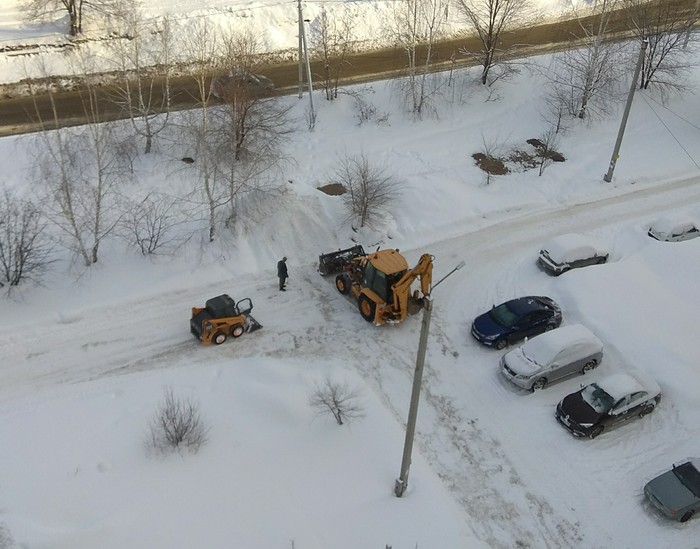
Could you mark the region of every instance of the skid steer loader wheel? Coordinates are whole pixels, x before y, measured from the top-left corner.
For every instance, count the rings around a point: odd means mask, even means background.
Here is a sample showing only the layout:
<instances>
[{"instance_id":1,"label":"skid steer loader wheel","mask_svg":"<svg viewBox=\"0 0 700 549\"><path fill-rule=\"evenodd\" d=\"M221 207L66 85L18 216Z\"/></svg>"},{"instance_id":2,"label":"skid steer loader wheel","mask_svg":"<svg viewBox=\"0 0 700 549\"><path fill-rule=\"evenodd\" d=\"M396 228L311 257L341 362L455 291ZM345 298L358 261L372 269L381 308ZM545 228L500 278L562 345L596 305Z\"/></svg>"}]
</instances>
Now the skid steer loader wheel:
<instances>
[{"instance_id":1,"label":"skid steer loader wheel","mask_svg":"<svg viewBox=\"0 0 700 549\"><path fill-rule=\"evenodd\" d=\"M227 338L227 335L223 332L220 331L215 333L212 339L215 344L219 345L225 342Z\"/></svg>"},{"instance_id":2,"label":"skid steer loader wheel","mask_svg":"<svg viewBox=\"0 0 700 549\"><path fill-rule=\"evenodd\" d=\"M376 311L376 303L366 296L362 295L359 299L358 304L361 316L368 322L374 322L374 319Z\"/></svg>"},{"instance_id":3,"label":"skid steer loader wheel","mask_svg":"<svg viewBox=\"0 0 700 549\"><path fill-rule=\"evenodd\" d=\"M232 326L230 330L230 333L233 338L237 338L241 336L244 332L245 330L243 325L238 324L233 326Z\"/></svg>"},{"instance_id":4,"label":"skid steer loader wheel","mask_svg":"<svg viewBox=\"0 0 700 549\"><path fill-rule=\"evenodd\" d=\"M349 293L351 285L349 277L345 274L340 274L336 276L335 282L337 290L342 294L345 295Z\"/></svg>"}]
</instances>

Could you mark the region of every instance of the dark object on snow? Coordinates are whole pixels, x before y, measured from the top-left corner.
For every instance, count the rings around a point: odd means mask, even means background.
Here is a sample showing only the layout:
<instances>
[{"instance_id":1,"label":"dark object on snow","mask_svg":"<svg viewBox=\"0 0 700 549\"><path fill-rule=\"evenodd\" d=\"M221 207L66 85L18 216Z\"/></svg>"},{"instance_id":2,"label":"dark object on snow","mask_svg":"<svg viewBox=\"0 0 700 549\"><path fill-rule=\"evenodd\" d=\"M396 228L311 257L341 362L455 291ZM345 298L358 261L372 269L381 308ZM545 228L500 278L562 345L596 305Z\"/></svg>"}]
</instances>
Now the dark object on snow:
<instances>
[{"instance_id":1,"label":"dark object on snow","mask_svg":"<svg viewBox=\"0 0 700 549\"><path fill-rule=\"evenodd\" d=\"M183 162L188 164L192 164L195 162L193 158L191 157L184 157L180 160Z\"/></svg>"},{"instance_id":2,"label":"dark object on snow","mask_svg":"<svg viewBox=\"0 0 700 549\"><path fill-rule=\"evenodd\" d=\"M190 323L190 329L192 334L205 344L214 343L218 345L223 343L229 335L234 338L240 337L244 333L251 333L263 327L250 314L253 307L251 298L245 298L237 302L225 293L207 301L204 308L193 307Z\"/></svg>"},{"instance_id":3,"label":"dark object on snow","mask_svg":"<svg viewBox=\"0 0 700 549\"><path fill-rule=\"evenodd\" d=\"M279 281L279 291L285 291L285 287L288 276L287 266L286 265L287 258L285 255L277 264L277 273Z\"/></svg>"},{"instance_id":4,"label":"dark object on snow","mask_svg":"<svg viewBox=\"0 0 700 549\"><path fill-rule=\"evenodd\" d=\"M345 249L320 255L318 271L322 276L326 276L340 273L349 269L352 261L354 258L366 255L362 245L358 245Z\"/></svg>"}]
</instances>

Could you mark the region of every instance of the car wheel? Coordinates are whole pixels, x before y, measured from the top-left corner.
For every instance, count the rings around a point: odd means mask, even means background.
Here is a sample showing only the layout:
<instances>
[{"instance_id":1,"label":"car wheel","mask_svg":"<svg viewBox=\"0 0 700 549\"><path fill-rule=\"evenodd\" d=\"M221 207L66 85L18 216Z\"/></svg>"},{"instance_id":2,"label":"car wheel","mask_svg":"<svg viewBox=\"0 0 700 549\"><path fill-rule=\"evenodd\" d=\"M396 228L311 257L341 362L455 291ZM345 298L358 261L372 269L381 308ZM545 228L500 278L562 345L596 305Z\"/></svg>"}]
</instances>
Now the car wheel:
<instances>
[{"instance_id":1,"label":"car wheel","mask_svg":"<svg viewBox=\"0 0 700 549\"><path fill-rule=\"evenodd\" d=\"M351 284L349 278L346 274L340 274L336 276L335 283L337 289L341 294L346 295L349 293Z\"/></svg>"},{"instance_id":2,"label":"car wheel","mask_svg":"<svg viewBox=\"0 0 700 549\"><path fill-rule=\"evenodd\" d=\"M681 518L680 517L679 522L683 523L688 521L689 520L694 516L695 512L694 510L690 510L683 514Z\"/></svg>"},{"instance_id":3,"label":"car wheel","mask_svg":"<svg viewBox=\"0 0 700 549\"><path fill-rule=\"evenodd\" d=\"M547 383L547 382L546 378L541 378L537 380L536 380L531 387L531 390L534 392L538 390L544 389Z\"/></svg>"},{"instance_id":4,"label":"car wheel","mask_svg":"<svg viewBox=\"0 0 700 549\"><path fill-rule=\"evenodd\" d=\"M549 324L545 326L545 332L548 332L556 328L556 326L552 324Z\"/></svg>"},{"instance_id":5,"label":"car wheel","mask_svg":"<svg viewBox=\"0 0 700 549\"><path fill-rule=\"evenodd\" d=\"M597 365L597 361L593 360L591 360L584 365L581 371L582 374L584 375L595 368Z\"/></svg>"},{"instance_id":6,"label":"car wheel","mask_svg":"<svg viewBox=\"0 0 700 549\"><path fill-rule=\"evenodd\" d=\"M503 350L507 346L507 342L505 338L501 339L499 339L494 345L495 349L499 350Z\"/></svg>"},{"instance_id":7,"label":"car wheel","mask_svg":"<svg viewBox=\"0 0 700 549\"><path fill-rule=\"evenodd\" d=\"M358 305L361 316L368 322L374 322L375 315L376 311L376 303L369 298L365 295L360 296Z\"/></svg>"},{"instance_id":8,"label":"car wheel","mask_svg":"<svg viewBox=\"0 0 700 549\"><path fill-rule=\"evenodd\" d=\"M589 434L590 438L593 439L597 438L604 430L604 426L600 425L599 425Z\"/></svg>"},{"instance_id":9,"label":"car wheel","mask_svg":"<svg viewBox=\"0 0 700 549\"><path fill-rule=\"evenodd\" d=\"M645 405L645 407L640 411L639 416L640 418L645 416L653 412L655 408L655 403L649 403Z\"/></svg>"},{"instance_id":10,"label":"car wheel","mask_svg":"<svg viewBox=\"0 0 700 549\"><path fill-rule=\"evenodd\" d=\"M239 324L237 324L232 327L230 331L231 335L233 338L237 338L241 336L244 332L244 326Z\"/></svg>"},{"instance_id":11,"label":"car wheel","mask_svg":"<svg viewBox=\"0 0 700 549\"><path fill-rule=\"evenodd\" d=\"M227 338L227 335L223 332L219 332L221 331L215 333L212 339L215 344L219 345L225 342Z\"/></svg>"}]
</instances>

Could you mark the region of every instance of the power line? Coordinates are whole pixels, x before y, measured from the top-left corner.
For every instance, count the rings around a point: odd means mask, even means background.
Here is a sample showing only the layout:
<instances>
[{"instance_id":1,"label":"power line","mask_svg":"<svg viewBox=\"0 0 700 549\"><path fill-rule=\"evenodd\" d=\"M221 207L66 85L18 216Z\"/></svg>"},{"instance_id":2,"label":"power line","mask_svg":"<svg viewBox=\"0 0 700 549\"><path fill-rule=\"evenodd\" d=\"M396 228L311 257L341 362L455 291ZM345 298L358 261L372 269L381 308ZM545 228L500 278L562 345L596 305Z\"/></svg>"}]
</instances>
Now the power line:
<instances>
[{"instance_id":1,"label":"power line","mask_svg":"<svg viewBox=\"0 0 700 549\"><path fill-rule=\"evenodd\" d=\"M654 109L647 99L644 94L640 94L653 113L655 114L657 118L664 127L677 143L679 146L698 169L700 169L700 165L696 161L675 135Z\"/></svg>"},{"instance_id":2,"label":"power line","mask_svg":"<svg viewBox=\"0 0 700 549\"><path fill-rule=\"evenodd\" d=\"M700 130L700 126L696 125L679 114L675 112L663 104L652 97L647 98L651 100L675 116L689 125L699 130Z\"/></svg>"}]
</instances>

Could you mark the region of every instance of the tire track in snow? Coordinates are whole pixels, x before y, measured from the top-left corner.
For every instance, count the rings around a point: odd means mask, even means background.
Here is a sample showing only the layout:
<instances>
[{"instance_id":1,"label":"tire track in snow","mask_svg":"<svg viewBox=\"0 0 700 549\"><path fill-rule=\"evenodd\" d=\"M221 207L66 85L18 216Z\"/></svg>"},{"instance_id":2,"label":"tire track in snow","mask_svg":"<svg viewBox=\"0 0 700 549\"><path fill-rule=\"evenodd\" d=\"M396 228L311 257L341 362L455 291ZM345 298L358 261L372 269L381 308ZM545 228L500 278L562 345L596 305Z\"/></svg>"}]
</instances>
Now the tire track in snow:
<instances>
[{"instance_id":1,"label":"tire track in snow","mask_svg":"<svg viewBox=\"0 0 700 549\"><path fill-rule=\"evenodd\" d=\"M49 319L28 326L11 327L0 333L3 362L0 391L13 399L57 383L79 383L104 376L208 362L223 357L241 358L260 356L321 358L330 353L348 357L350 363L366 379L401 424L407 411L395 399L396 389L389 386L399 373L410 389L416 350L406 347L405 325L398 331L371 327L327 282L307 269L300 285L283 298L276 294L265 305L275 314L284 318L269 323L260 317L267 330L278 330L272 339L263 331L226 346L203 348L189 335L186 326L190 307L208 293L215 294L225 282L155 296L129 303L87 310L57 320ZM464 508L476 535L494 547L543 547L560 548L582 545L578 526L558 515L545 500L525 485L498 439L491 435L484 420L467 417L457 402L442 391L439 373L429 365L436 353L456 359L456 352L465 345L453 343L466 336L463 302L474 297L472 293L462 300L451 300L445 319L436 318L432 337L441 345L438 351L430 343L417 437L418 448ZM700 200L699 180L687 180L559 209L527 213L472 232L421 247L442 258L473 258L469 266L446 281L440 293L459 285L481 287L485 280L497 283L478 299L489 302L518 281L504 267L512 255L562 231L588 231L610 223L634 219ZM263 287L257 275L236 280L237 291L257 290L256 303L260 303ZM445 456L436 449L453 448Z\"/></svg>"}]
</instances>

